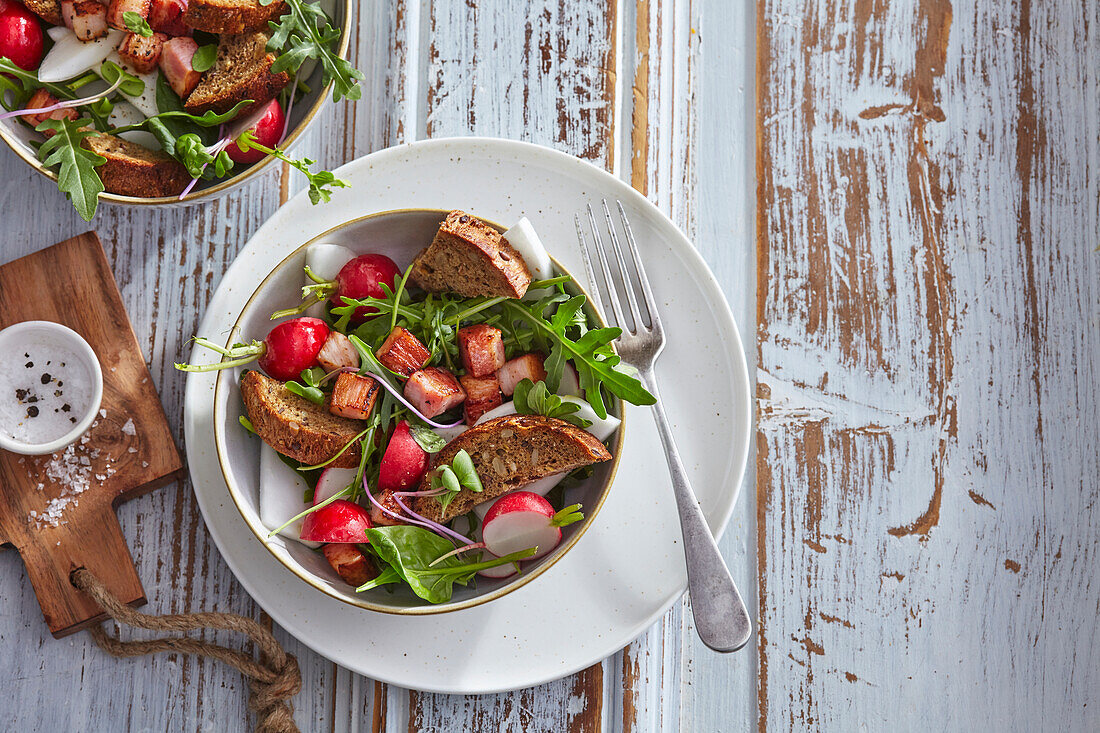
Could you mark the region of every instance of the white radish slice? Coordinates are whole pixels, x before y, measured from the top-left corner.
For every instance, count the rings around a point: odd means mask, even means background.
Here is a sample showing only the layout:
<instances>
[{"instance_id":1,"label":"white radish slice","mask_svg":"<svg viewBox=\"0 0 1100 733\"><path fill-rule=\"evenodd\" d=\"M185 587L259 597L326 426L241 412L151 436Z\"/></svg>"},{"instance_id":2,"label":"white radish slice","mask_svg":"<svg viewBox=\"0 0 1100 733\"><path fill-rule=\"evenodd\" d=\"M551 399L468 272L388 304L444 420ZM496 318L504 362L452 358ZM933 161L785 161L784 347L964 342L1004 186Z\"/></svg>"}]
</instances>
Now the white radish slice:
<instances>
[{"instance_id":1,"label":"white radish slice","mask_svg":"<svg viewBox=\"0 0 1100 733\"><path fill-rule=\"evenodd\" d=\"M544 497L568 474L564 472L545 477L537 480L516 490L520 490L537 494ZM479 518L483 520L491 507L492 507L495 500L489 500L476 505L472 508Z\"/></svg>"},{"instance_id":2,"label":"white radish slice","mask_svg":"<svg viewBox=\"0 0 1100 733\"><path fill-rule=\"evenodd\" d=\"M264 443L261 447L259 504L261 522L270 530L279 527L296 515L310 507L302 498L308 487L304 480L292 469L282 461L276 451ZM300 539L303 521L299 519L282 530L279 535L294 540L313 548L319 547L320 543L304 541Z\"/></svg>"},{"instance_id":3,"label":"white radish slice","mask_svg":"<svg viewBox=\"0 0 1100 733\"><path fill-rule=\"evenodd\" d=\"M306 264L315 275L325 280L334 280L339 271L345 264L356 256L349 248L335 244L318 243L310 247L306 253ZM312 306L306 311L305 315L316 317L324 316L325 303L321 302ZM314 284L312 280L303 275L303 284L308 285Z\"/></svg>"},{"instance_id":4,"label":"white radish slice","mask_svg":"<svg viewBox=\"0 0 1100 733\"><path fill-rule=\"evenodd\" d=\"M112 30L104 37L88 42L80 41L69 29L58 26L49 30L58 30L56 39L52 31L50 35L55 40L55 44L46 55L38 69L38 77L40 81L56 83L70 79L96 67L115 50L125 33L118 30Z\"/></svg>"},{"instance_id":5,"label":"white radish slice","mask_svg":"<svg viewBox=\"0 0 1100 733\"><path fill-rule=\"evenodd\" d=\"M583 393L579 381L579 377L575 368L571 363L566 362L564 368L557 392L558 395L565 396L583 397Z\"/></svg>"},{"instance_id":6,"label":"white radish slice","mask_svg":"<svg viewBox=\"0 0 1100 733\"><path fill-rule=\"evenodd\" d=\"M433 428L432 430L438 435L443 438L445 442L449 443L468 429L467 425L459 425L454 427L444 428Z\"/></svg>"},{"instance_id":7,"label":"white radish slice","mask_svg":"<svg viewBox=\"0 0 1100 733\"><path fill-rule=\"evenodd\" d=\"M158 74L157 70L144 74L138 72L123 62L116 51L112 50L107 56L105 60L110 61L121 67L128 73L136 77L144 82L144 89L140 95L132 96L120 92L133 106L148 117L154 116L159 113L156 101L156 84Z\"/></svg>"},{"instance_id":8,"label":"white radish slice","mask_svg":"<svg viewBox=\"0 0 1100 733\"><path fill-rule=\"evenodd\" d=\"M511 415L516 413L513 401L507 401L497 407L489 410L476 420L475 425L479 425L489 420L505 416Z\"/></svg>"},{"instance_id":9,"label":"white radish slice","mask_svg":"<svg viewBox=\"0 0 1100 733\"><path fill-rule=\"evenodd\" d=\"M546 279L553 277L553 267L549 256L530 221L525 216L502 235L524 259L533 278L537 280Z\"/></svg>"},{"instance_id":10,"label":"white radish slice","mask_svg":"<svg viewBox=\"0 0 1100 733\"><path fill-rule=\"evenodd\" d=\"M46 30L47 34L54 42L58 42L67 36L75 36L69 28L65 26L51 26Z\"/></svg>"},{"instance_id":11,"label":"white radish slice","mask_svg":"<svg viewBox=\"0 0 1100 733\"><path fill-rule=\"evenodd\" d=\"M559 544L561 537L561 528L552 523L555 512L552 506L542 497L529 492L521 491L504 495L496 500L486 517L482 529L482 538L488 551L499 557L537 546L537 552L526 560L535 560L548 554Z\"/></svg>"},{"instance_id":12,"label":"white radish slice","mask_svg":"<svg viewBox=\"0 0 1100 733\"><path fill-rule=\"evenodd\" d=\"M507 578L517 574L515 563L506 564L479 570L477 574L484 577L495 579ZM496 557L495 555L486 551L486 555L485 560L490 560Z\"/></svg>"},{"instance_id":13,"label":"white radish slice","mask_svg":"<svg viewBox=\"0 0 1100 733\"><path fill-rule=\"evenodd\" d=\"M329 467L321 473L315 488L313 502L314 506L331 497L349 485L355 477L357 469L348 468Z\"/></svg>"},{"instance_id":14,"label":"white radish slice","mask_svg":"<svg viewBox=\"0 0 1100 733\"><path fill-rule=\"evenodd\" d=\"M146 119L145 115L141 114L134 106L126 102L120 102L114 106L108 120L113 126L118 127L140 123ZM152 150L161 150L162 146L155 136L145 130L132 130L118 134L122 138L141 145Z\"/></svg>"}]
</instances>

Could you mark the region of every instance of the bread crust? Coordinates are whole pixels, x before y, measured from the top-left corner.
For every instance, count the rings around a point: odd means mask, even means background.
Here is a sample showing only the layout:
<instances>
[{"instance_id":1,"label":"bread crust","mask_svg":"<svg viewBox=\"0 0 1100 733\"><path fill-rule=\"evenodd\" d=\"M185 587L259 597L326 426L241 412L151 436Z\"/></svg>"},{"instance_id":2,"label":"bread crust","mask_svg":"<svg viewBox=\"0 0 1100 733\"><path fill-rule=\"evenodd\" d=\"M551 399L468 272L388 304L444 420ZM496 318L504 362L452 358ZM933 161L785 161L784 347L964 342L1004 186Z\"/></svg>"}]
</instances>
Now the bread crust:
<instances>
[{"instance_id":1,"label":"bread crust","mask_svg":"<svg viewBox=\"0 0 1100 733\"><path fill-rule=\"evenodd\" d=\"M362 423L333 415L329 412L328 405L317 405L289 391L283 383L255 371L247 371L241 376L240 388L247 415L259 437L278 452L308 465L316 465L328 460L346 446L362 430ZM356 442L328 465L333 467L354 468L359 464L360 446Z\"/></svg>"},{"instance_id":2,"label":"bread crust","mask_svg":"<svg viewBox=\"0 0 1100 733\"><path fill-rule=\"evenodd\" d=\"M63 25L63 21L60 10L60 0L24 0L24 5L30 10L49 23L56 25Z\"/></svg>"},{"instance_id":3,"label":"bread crust","mask_svg":"<svg viewBox=\"0 0 1100 733\"><path fill-rule=\"evenodd\" d=\"M477 493L464 489L458 493L444 511L437 497L418 497L413 508L416 512L434 521L445 522L472 509L475 504L490 500L541 478L611 459L611 454L597 438L583 429L561 420L537 415L510 415L489 420L462 433L436 454L433 464L450 463L459 450L465 449L469 453L483 485L483 492ZM422 479L420 490L429 490L432 471ZM540 456L532 463L531 446L540 450Z\"/></svg>"},{"instance_id":4,"label":"bread crust","mask_svg":"<svg viewBox=\"0 0 1100 733\"><path fill-rule=\"evenodd\" d=\"M220 114L226 113L243 100L251 99L254 103L242 109L236 119L243 119L265 105L290 83L290 76L287 72L272 73L271 68L276 56L265 51L267 36L261 33L246 34L223 36L219 43L218 59L214 67L204 73L202 79L188 97L184 105L185 109L192 114L202 114L210 110Z\"/></svg>"},{"instance_id":5,"label":"bread crust","mask_svg":"<svg viewBox=\"0 0 1100 733\"><path fill-rule=\"evenodd\" d=\"M96 169L106 191L114 194L144 198L150 198L179 195L192 179L184 166L165 152L151 150L138 144L113 135L101 134L89 136L82 141L82 145L89 150L102 156L107 160Z\"/></svg>"},{"instance_id":6,"label":"bread crust","mask_svg":"<svg viewBox=\"0 0 1100 733\"><path fill-rule=\"evenodd\" d=\"M522 298L533 278L524 259L501 235L497 230L479 219L462 211L455 210L449 213L441 225L430 246L416 256L410 277L416 285L429 292L454 292L466 297L495 296Z\"/></svg>"},{"instance_id":7,"label":"bread crust","mask_svg":"<svg viewBox=\"0 0 1100 733\"><path fill-rule=\"evenodd\" d=\"M269 30L268 23L277 19L286 12L286 4L284 0L278 0L265 7L257 0L190 0L183 16L184 23L194 29L216 34L236 34L248 32Z\"/></svg>"}]
</instances>

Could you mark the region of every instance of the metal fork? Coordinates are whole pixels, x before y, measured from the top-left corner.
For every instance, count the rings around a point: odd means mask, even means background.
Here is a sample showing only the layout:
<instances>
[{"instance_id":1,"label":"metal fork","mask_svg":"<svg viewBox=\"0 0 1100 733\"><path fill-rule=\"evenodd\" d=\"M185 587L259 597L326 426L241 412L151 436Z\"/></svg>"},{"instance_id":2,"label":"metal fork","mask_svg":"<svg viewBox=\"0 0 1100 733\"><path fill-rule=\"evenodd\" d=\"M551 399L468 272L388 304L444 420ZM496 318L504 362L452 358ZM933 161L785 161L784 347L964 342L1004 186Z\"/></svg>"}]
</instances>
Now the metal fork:
<instances>
[{"instance_id":1,"label":"metal fork","mask_svg":"<svg viewBox=\"0 0 1100 733\"><path fill-rule=\"evenodd\" d=\"M673 438L657 387L653 366L665 345L666 339L654 296L642 263L633 233L621 201L616 203L642 293L647 319L643 320L632 276L629 271L610 210L604 199L603 210L608 235L617 265L619 277L616 282L592 206L587 206L587 217L596 254L612 310L614 324L624 329L615 346L623 361L637 368L643 383L656 399L654 415L669 467L684 541L689 593L696 628L700 638L711 649L721 652L734 652L745 646L751 636L751 625L746 608L710 531L688 479ZM589 246L578 214L575 219L586 271L597 308L603 310ZM631 321L626 320L621 297L624 291Z\"/></svg>"}]
</instances>

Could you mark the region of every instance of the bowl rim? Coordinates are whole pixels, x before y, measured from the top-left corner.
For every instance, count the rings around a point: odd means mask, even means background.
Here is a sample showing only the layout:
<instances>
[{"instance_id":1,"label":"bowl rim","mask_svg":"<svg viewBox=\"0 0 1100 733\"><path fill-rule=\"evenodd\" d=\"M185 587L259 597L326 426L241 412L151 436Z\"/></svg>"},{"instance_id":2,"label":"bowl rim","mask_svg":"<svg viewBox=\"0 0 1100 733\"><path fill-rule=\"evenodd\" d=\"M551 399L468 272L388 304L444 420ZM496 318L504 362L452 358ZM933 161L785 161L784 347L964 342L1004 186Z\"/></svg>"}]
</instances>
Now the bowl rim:
<instances>
[{"instance_id":1,"label":"bowl rim","mask_svg":"<svg viewBox=\"0 0 1100 733\"><path fill-rule=\"evenodd\" d=\"M277 159L273 156L265 156L260 162L251 165L240 173L211 186L190 192L181 199L178 195L146 198L103 192L98 193L98 201L106 203L133 206L154 206L169 205L178 206L201 203L245 182L266 169ZM15 154L34 169L56 183L59 175L46 166L27 150L11 129L0 120L0 137ZM305 131L328 100L333 86L331 82L325 86L299 125L294 128L281 143L284 149L291 147ZM345 60L350 46L352 13L355 0L344 0L343 28L336 54Z\"/></svg>"},{"instance_id":2,"label":"bowl rim","mask_svg":"<svg viewBox=\"0 0 1100 733\"><path fill-rule=\"evenodd\" d=\"M625 412L623 400L613 396L613 404L618 406L620 423L615 434L610 469L597 500L573 535L535 567L520 574L501 587L462 601L401 607L378 604L369 601L349 598L322 581L314 573L300 572L271 547L265 538L268 529L261 533L245 513L239 488L231 481L227 455L223 453L225 413L221 396L232 370L223 370L218 373L215 384L213 420L214 446L223 480L239 514L254 536L275 559L294 575L306 583L329 596L354 607L394 615L419 616L437 615L472 608L502 597L528 584L555 564L575 546L595 521L615 480L623 451L625 430ZM447 216L447 209L411 207L380 211L354 218L331 227L298 246L277 263L250 294L228 333L226 347L230 347L240 332L242 318L268 282L302 252L337 231L373 219L389 216L414 213L439 215L441 220ZM551 256L551 262L558 272L569 276L578 293L584 295L590 313L601 327L608 325L583 286ZM477 218L502 232L506 229L497 222L481 217Z\"/></svg>"}]
</instances>

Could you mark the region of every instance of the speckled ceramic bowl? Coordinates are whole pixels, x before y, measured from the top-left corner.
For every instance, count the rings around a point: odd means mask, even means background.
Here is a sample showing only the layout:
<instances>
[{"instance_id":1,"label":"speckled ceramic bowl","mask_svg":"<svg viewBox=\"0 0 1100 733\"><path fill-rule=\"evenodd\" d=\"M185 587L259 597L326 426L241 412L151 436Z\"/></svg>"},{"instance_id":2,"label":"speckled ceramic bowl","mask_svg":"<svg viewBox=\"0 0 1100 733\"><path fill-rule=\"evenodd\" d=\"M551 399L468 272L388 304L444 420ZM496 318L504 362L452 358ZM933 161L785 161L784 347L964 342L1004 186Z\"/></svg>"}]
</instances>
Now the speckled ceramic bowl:
<instances>
[{"instance_id":1,"label":"speckled ceramic bowl","mask_svg":"<svg viewBox=\"0 0 1100 733\"><path fill-rule=\"evenodd\" d=\"M360 608L396 614L419 615L444 613L473 607L501 597L534 580L570 551L593 522L609 491L622 451L624 428L622 424L610 440L612 460L596 466L591 478L565 491L565 504L582 503L585 520L563 528L563 539L554 551L534 562L524 564L522 574L501 580L479 577L468 587L456 585L451 602L432 605L415 596L406 586L373 589L360 594L340 579L320 553L280 536L267 538L269 530L262 524L259 511L260 441L239 426L238 418L244 411L239 388L240 368L219 372L214 395L214 439L221 470L233 501L256 538L290 572L323 593ZM280 262L253 292L229 335L228 342L262 337L271 329L270 313L296 304L300 291L307 248L316 243L340 244L357 253L376 252L389 256L403 269L432 238L447 211L421 209L390 211L359 218L336 227L305 243ZM622 418L621 403L611 399L611 412ZM589 316L600 322L598 314L589 309Z\"/></svg>"},{"instance_id":2,"label":"speckled ceramic bowl","mask_svg":"<svg viewBox=\"0 0 1100 733\"><path fill-rule=\"evenodd\" d=\"M175 196L148 198L126 196L104 192L99 194L99 202L132 206L187 206L210 201L239 187L266 169L276 160L269 156L257 163L243 168L230 177L222 180L200 181L192 191L182 198ZM294 104L287 136L281 144L282 149L292 148L331 97L331 85L322 87L322 73L318 63L309 76L301 80L313 91ZM41 141L40 134L16 119L0 120L0 136L10 149L31 167L56 182L58 177L55 171L42 165L32 144ZM346 58L352 29L352 14L354 3L347 0L321 0L321 5L333 20L333 24L343 30L336 51L339 56Z\"/></svg>"}]
</instances>

